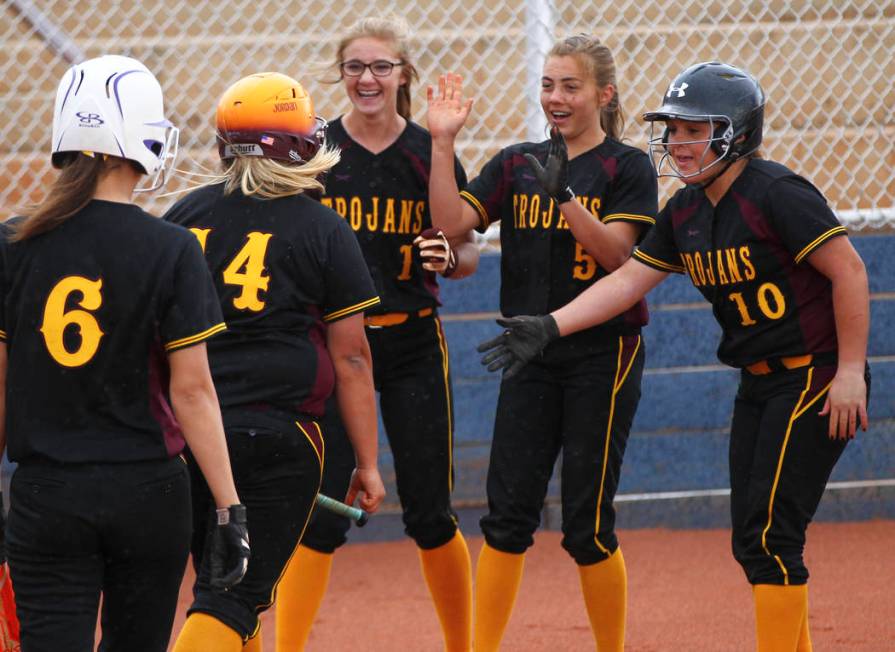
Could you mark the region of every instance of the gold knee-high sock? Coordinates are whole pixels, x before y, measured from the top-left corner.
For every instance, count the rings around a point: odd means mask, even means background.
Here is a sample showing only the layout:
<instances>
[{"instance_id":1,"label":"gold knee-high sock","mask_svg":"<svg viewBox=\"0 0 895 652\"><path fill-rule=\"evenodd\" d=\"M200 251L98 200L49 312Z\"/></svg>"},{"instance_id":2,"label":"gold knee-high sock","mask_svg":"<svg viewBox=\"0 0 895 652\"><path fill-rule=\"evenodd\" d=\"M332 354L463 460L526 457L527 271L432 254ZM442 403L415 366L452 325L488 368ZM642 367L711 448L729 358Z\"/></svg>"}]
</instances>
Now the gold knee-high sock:
<instances>
[{"instance_id":1,"label":"gold knee-high sock","mask_svg":"<svg viewBox=\"0 0 895 652\"><path fill-rule=\"evenodd\" d=\"M333 553L322 553L300 545L295 552L277 586L276 608L276 652L300 652L305 648L316 615L328 586L333 557Z\"/></svg>"},{"instance_id":2,"label":"gold knee-high sock","mask_svg":"<svg viewBox=\"0 0 895 652\"><path fill-rule=\"evenodd\" d=\"M254 637L248 640L245 644L242 649L243 652L263 652L263 644L262 633L259 627L258 633Z\"/></svg>"},{"instance_id":3,"label":"gold knee-high sock","mask_svg":"<svg viewBox=\"0 0 895 652\"><path fill-rule=\"evenodd\" d=\"M623 652L625 635L627 589L626 568L621 549L617 549L611 556L598 563L578 567L583 596L596 643L598 652Z\"/></svg>"},{"instance_id":4,"label":"gold knee-high sock","mask_svg":"<svg viewBox=\"0 0 895 652\"><path fill-rule=\"evenodd\" d=\"M423 574L434 604L443 632L445 643L445 649L449 652L467 652L471 649L472 593L471 563L467 543L458 529L453 538L448 542L434 549L418 549Z\"/></svg>"},{"instance_id":5,"label":"gold knee-high sock","mask_svg":"<svg viewBox=\"0 0 895 652\"><path fill-rule=\"evenodd\" d=\"M243 642L241 636L234 630L212 616L202 613L193 613L187 619L173 647L173 652L241 652L243 648Z\"/></svg>"},{"instance_id":6,"label":"gold knee-high sock","mask_svg":"<svg viewBox=\"0 0 895 652\"><path fill-rule=\"evenodd\" d=\"M796 647L797 652L813 652L813 648L810 636L808 616L808 612L807 595L806 597L805 614L802 621L797 648Z\"/></svg>"},{"instance_id":7,"label":"gold knee-high sock","mask_svg":"<svg viewBox=\"0 0 895 652\"><path fill-rule=\"evenodd\" d=\"M756 635L758 652L792 652L797 649L804 620L807 616L807 585L787 586L760 584L754 586L754 595L756 615Z\"/></svg>"},{"instance_id":8,"label":"gold knee-high sock","mask_svg":"<svg viewBox=\"0 0 895 652\"><path fill-rule=\"evenodd\" d=\"M482 548L477 564L475 594L474 644L476 652L495 652L499 649L500 643L512 612L522 577L525 555L502 552L490 547L486 542Z\"/></svg>"}]
</instances>

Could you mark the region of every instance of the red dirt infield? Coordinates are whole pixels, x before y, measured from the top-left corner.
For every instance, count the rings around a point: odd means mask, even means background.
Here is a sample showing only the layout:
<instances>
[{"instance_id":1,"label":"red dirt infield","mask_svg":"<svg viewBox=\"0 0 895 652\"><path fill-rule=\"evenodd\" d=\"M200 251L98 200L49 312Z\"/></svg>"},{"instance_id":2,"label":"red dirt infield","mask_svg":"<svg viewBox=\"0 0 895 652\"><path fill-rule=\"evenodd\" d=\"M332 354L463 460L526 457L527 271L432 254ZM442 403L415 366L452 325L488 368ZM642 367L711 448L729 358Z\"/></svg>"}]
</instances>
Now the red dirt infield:
<instances>
[{"instance_id":1,"label":"red dirt infield","mask_svg":"<svg viewBox=\"0 0 895 652\"><path fill-rule=\"evenodd\" d=\"M734 652L755 650L751 590L729 552L728 530L622 530L618 533L628 565L629 597L626 651ZM414 545L408 540L386 543L348 544L336 554L330 586L306 651L310 652L365 651L435 652L442 649L439 627L423 581ZM809 592L811 634L816 652L841 651L889 652L895 648L895 520L852 523L818 523L809 527L806 560L812 574ZM560 532L542 531L527 556L524 579L502 649L515 652L543 650L562 651L594 649L574 564L559 546ZM185 579L174 633L181 628L192 582L191 570ZM262 617L265 652L273 652L273 609ZM469 536L470 548L474 562L483 541L480 536Z\"/></svg>"}]
</instances>

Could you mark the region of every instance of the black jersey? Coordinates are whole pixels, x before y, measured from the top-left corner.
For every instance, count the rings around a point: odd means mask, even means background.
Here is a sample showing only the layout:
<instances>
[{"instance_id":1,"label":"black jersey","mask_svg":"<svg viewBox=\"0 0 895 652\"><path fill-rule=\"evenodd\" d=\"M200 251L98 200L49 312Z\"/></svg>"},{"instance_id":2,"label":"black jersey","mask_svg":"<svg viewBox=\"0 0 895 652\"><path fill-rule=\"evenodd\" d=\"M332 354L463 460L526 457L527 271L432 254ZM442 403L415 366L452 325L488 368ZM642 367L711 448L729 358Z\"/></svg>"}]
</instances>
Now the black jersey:
<instances>
[{"instance_id":1,"label":"black jersey","mask_svg":"<svg viewBox=\"0 0 895 652\"><path fill-rule=\"evenodd\" d=\"M221 183L196 190L175 204L164 218L190 228L202 244L229 328L226 333L209 344L210 364L227 425L252 425L237 423L227 415L248 411L293 413L321 416L324 402L334 388L334 369L325 344L325 324L358 313L379 303L354 235L339 215L303 194L272 200L262 200L244 196L238 191L226 196Z\"/></svg>"},{"instance_id":2,"label":"black jersey","mask_svg":"<svg viewBox=\"0 0 895 652\"><path fill-rule=\"evenodd\" d=\"M369 313L412 312L439 305L437 275L423 269L421 259L412 243L422 230L431 226L428 198L428 187L431 165L431 138L429 132L409 119L404 130L394 143L378 154L374 154L352 139L345 130L340 117L331 123L327 132L327 141L341 149L341 161L327 174L325 196L320 200L343 216L356 235L382 303ZM455 157L455 175L460 188L465 187L466 177L463 168Z\"/></svg>"},{"instance_id":3,"label":"black jersey","mask_svg":"<svg viewBox=\"0 0 895 652\"><path fill-rule=\"evenodd\" d=\"M710 303L724 334L717 353L722 363L742 368L763 359L836 351L836 335L830 281L810 265L802 264L807 257L830 238L847 234L815 186L780 164L753 158L715 208L700 187L687 186L678 191L663 208L657 223L634 254L638 260L659 270L687 273L695 286Z\"/></svg>"},{"instance_id":4,"label":"black jersey","mask_svg":"<svg viewBox=\"0 0 895 652\"><path fill-rule=\"evenodd\" d=\"M565 219L554 202L543 190L524 157L524 153L531 153L541 161L545 161L549 141L538 143L522 143L504 149L487 163L478 177L460 195L476 209L480 217L480 230L501 219L501 312L507 316L526 314L546 314L566 304L607 273L596 262L575 239ZM603 223L619 220L647 228L654 223L657 210L657 181L649 159L643 151L607 137L601 144L569 161L569 181L578 201ZM620 331L635 334L648 318L645 301L603 325L588 330L591 336Z\"/></svg>"},{"instance_id":5,"label":"black jersey","mask_svg":"<svg viewBox=\"0 0 895 652\"><path fill-rule=\"evenodd\" d=\"M190 232L156 219L134 205L94 200L55 229L22 242L8 243L9 226L5 226L0 245L0 332L9 350L6 400L9 455L14 462L40 458L66 463L138 461L167 458L179 453L185 444L167 399L169 371L166 353L204 340L225 329L215 291L199 247Z\"/></svg>"}]
</instances>

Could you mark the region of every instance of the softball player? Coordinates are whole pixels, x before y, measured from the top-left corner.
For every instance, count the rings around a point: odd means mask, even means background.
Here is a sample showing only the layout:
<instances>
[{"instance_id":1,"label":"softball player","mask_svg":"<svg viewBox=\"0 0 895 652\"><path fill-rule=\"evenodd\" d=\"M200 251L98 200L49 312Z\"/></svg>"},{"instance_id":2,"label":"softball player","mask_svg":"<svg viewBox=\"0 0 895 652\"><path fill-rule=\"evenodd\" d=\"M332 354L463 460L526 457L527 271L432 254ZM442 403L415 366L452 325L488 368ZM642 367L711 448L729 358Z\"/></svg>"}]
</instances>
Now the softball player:
<instances>
[{"instance_id":1,"label":"softball player","mask_svg":"<svg viewBox=\"0 0 895 652\"><path fill-rule=\"evenodd\" d=\"M866 358L869 312L868 282L864 266L820 192L807 181L782 165L759 158L765 97L758 83L746 71L713 61L687 68L669 86L660 109L643 115L647 121L664 123L663 133L650 144L660 174L678 177L686 184L665 205L653 229L628 263L568 305L543 318L521 317L503 322L507 333L482 346L496 348L484 359L495 368L521 365L552 339L603 322L633 304L672 272L685 273L710 303L723 332L717 355L726 364L742 370L731 427L730 460L733 553L754 589L758 650L787 652L811 650L807 613L807 570L802 556L806 531L833 467L858 425L867 428L866 404L870 378Z\"/></svg>"},{"instance_id":2,"label":"softball player","mask_svg":"<svg viewBox=\"0 0 895 652\"><path fill-rule=\"evenodd\" d=\"M619 142L624 125L612 55L597 39L579 35L557 42L548 54L542 74L541 105L552 127L549 142L516 144L499 152L459 196L454 190L450 162L454 138L468 115L471 101L464 103L458 76L442 77L438 99L430 89L429 127L433 134L432 221L449 234L474 226L480 230L501 220L501 312L509 316L558 308L624 262L657 213L657 182L646 153ZM626 600L626 571L614 529L613 503L627 438L639 399L644 353L640 332L648 317L643 301L610 322L550 347L541 359L501 383L487 483L489 513L480 521L486 540L478 564L476 577L475 650L497 650L511 612L522 573L525 550L531 546L554 463L562 448L563 546L578 564L585 602L599 650L623 649ZM545 168L539 162L552 154ZM562 166L553 165L562 153Z\"/></svg>"},{"instance_id":3,"label":"softball player","mask_svg":"<svg viewBox=\"0 0 895 652\"><path fill-rule=\"evenodd\" d=\"M367 18L354 25L339 43L336 60L352 109L330 125L326 139L341 149L341 159L328 176L322 203L336 210L355 233L382 303L366 312L366 332L372 351L375 383L380 395L380 409L393 456L406 533L417 543L423 572L441 624L447 650L470 650L471 631L471 577L469 553L449 500L453 481L453 416L447 345L437 311L439 303L436 273L456 279L476 270L479 250L461 233L452 246L446 238L431 230L427 197L431 143L429 133L410 119L410 85L417 76L406 43L406 26L395 18ZM277 602L277 650L303 649L327 584L334 550L344 542L348 520L318 511L282 583ZM338 495L346 486L344 457L334 462L333 473L323 479L326 491ZM452 172L463 185L466 176L455 158Z\"/></svg>"},{"instance_id":4,"label":"softball player","mask_svg":"<svg viewBox=\"0 0 895 652\"><path fill-rule=\"evenodd\" d=\"M351 503L359 493L362 508L374 512L385 494L377 468L376 418L369 349L363 330L363 310L380 303L356 241L343 219L305 194L323 188L318 179L338 162L338 151L323 147L326 123L315 115L311 99L297 80L274 72L243 77L223 94L217 109L217 135L224 172L220 180L192 192L169 210L165 219L189 227L205 250L229 329L209 350L212 373L217 387L236 480L249 511L256 548L242 584L224 593L209 587L204 526L208 522L207 491L201 482L195 482L194 512L197 518L193 552L199 567L194 600L174 650L180 652L196 650L237 651L259 630L258 615L273 603L277 583L301 537L319 488L324 461L324 435L318 423L326 400L334 388L357 460L347 499Z\"/></svg>"},{"instance_id":5,"label":"softball player","mask_svg":"<svg viewBox=\"0 0 895 652\"><path fill-rule=\"evenodd\" d=\"M58 87L53 122L52 163L62 170L43 201L1 228L0 263L0 452L8 439L10 459L19 465L12 479L7 541L24 651L93 651L100 593L103 597L101 651L164 651L167 647L190 540L190 485L182 450L186 439L213 492L220 524L209 539L216 569L210 581L224 591L240 580L249 555L244 506L238 505L204 341L225 329L214 288L196 239L185 229L161 222L129 202L143 174L152 175L151 189L161 186L176 152L177 130L164 117L161 88L153 75L137 60L106 55L69 68Z\"/></svg>"}]
</instances>

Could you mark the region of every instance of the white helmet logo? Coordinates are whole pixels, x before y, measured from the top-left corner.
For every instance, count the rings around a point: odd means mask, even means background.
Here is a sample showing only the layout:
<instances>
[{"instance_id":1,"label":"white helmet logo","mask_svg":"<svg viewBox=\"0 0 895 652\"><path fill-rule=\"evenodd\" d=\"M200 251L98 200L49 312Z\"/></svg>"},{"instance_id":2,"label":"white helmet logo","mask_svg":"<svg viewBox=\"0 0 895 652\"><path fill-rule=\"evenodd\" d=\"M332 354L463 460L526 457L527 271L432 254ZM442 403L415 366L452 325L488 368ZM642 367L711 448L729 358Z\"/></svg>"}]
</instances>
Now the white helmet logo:
<instances>
[{"instance_id":1,"label":"white helmet logo","mask_svg":"<svg viewBox=\"0 0 895 652\"><path fill-rule=\"evenodd\" d=\"M676 97L680 98L685 96L685 90L688 86L688 83L684 82L679 87L675 87L672 83L669 88L666 97L671 97L673 93L677 93Z\"/></svg>"}]
</instances>

